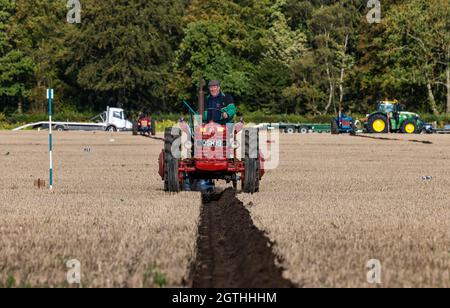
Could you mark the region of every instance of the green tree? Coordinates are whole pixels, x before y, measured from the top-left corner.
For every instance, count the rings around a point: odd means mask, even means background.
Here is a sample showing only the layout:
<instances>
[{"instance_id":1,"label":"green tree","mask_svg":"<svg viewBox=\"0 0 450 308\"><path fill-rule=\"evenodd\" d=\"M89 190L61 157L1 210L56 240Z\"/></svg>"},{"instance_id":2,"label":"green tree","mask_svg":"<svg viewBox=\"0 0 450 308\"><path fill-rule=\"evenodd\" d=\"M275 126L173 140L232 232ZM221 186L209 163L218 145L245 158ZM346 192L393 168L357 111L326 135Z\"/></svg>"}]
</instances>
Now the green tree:
<instances>
[{"instance_id":1,"label":"green tree","mask_svg":"<svg viewBox=\"0 0 450 308\"><path fill-rule=\"evenodd\" d=\"M307 41L306 36L302 30L295 30L291 29L285 16L282 11L283 6L286 4L286 0L277 0L271 8L271 19L269 28L262 40L264 48L262 52L264 59L258 64L256 73L252 81L255 99L252 105L255 108L278 113L301 112L300 106L293 99L289 100L289 95L286 95L286 89L292 82L292 67L294 63L303 57L306 51L306 45Z\"/></svg>"},{"instance_id":2,"label":"green tree","mask_svg":"<svg viewBox=\"0 0 450 308\"><path fill-rule=\"evenodd\" d=\"M26 0L15 0L16 6L14 15L11 20L10 33L16 43L16 48L20 50L26 57L31 58L35 66L34 72L30 79L30 92L28 98L30 111L43 112L47 109L45 94L46 88L54 88L57 96L58 107L66 100L72 99L67 96L68 85L64 82L61 68L66 65L62 62L65 49L64 40L64 36L68 29L68 25L66 21L66 14L67 10L65 1L58 1L36 0L31 2Z\"/></svg>"},{"instance_id":3,"label":"green tree","mask_svg":"<svg viewBox=\"0 0 450 308\"><path fill-rule=\"evenodd\" d=\"M255 97L254 86L259 64L263 58L264 44L263 40L269 27L271 12L271 0L249 0L245 1L217 0L193 0L189 7L185 19L187 25L184 38L179 47L175 64L176 75L173 79L171 88L177 96L190 99L194 99L198 82L201 77L208 79L220 79L223 83L225 90L230 92L243 101L247 101Z\"/></svg>"},{"instance_id":4,"label":"green tree","mask_svg":"<svg viewBox=\"0 0 450 308\"><path fill-rule=\"evenodd\" d=\"M317 113L328 113L331 107L337 112L337 104L341 109L344 102L346 81L355 62L354 46L357 39L357 33L360 16L358 1L329 1L333 4L319 6L306 15L311 17L305 22L310 40L310 48L306 55L294 66L294 76L295 82L285 93L288 97L306 105L308 110ZM328 98L325 102L321 101L326 93ZM308 92L312 97L305 96Z\"/></svg>"},{"instance_id":5,"label":"green tree","mask_svg":"<svg viewBox=\"0 0 450 308\"><path fill-rule=\"evenodd\" d=\"M278 0L276 4L272 8L273 11L272 16L272 21L271 26L267 32L266 36L264 39L266 51L263 53L264 57L273 60L278 61L288 67L292 65L295 61L299 60L306 50L306 36L301 30L292 30L288 24L285 16L281 10L282 6L285 4L285 0Z\"/></svg>"},{"instance_id":6,"label":"green tree","mask_svg":"<svg viewBox=\"0 0 450 308\"><path fill-rule=\"evenodd\" d=\"M84 92L93 93L90 97L107 104L123 106L128 108L158 110L164 109L167 102L166 84L170 74L170 67L182 28L181 20L183 7L181 2L177 0L144 0L116 1L112 0L100 1L89 0L83 2L82 23L74 26L77 30L71 32L66 42L70 48L67 59L68 67L66 72Z\"/></svg>"},{"instance_id":7,"label":"green tree","mask_svg":"<svg viewBox=\"0 0 450 308\"><path fill-rule=\"evenodd\" d=\"M177 54L177 69L184 74L186 84L180 86L188 91L194 89L201 78L212 79L220 79L229 91L239 95L248 90L250 78L249 73L251 66L249 62L241 58L234 55L225 45L224 38L226 27L214 21L198 21L188 25L184 39Z\"/></svg>"},{"instance_id":8,"label":"green tree","mask_svg":"<svg viewBox=\"0 0 450 308\"><path fill-rule=\"evenodd\" d=\"M372 93L374 98L390 97L399 99L411 108L431 110L437 116L445 107L445 103L440 104L439 101L447 101L447 106L450 101L449 87L450 82L447 74L449 70L450 30L450 11L448 1L442 0L427 1L423 0L414 0L406 2L392 3L384 7L383 22L379 25L364 28L359 45L359 51L362 55L355 76L356 83L360 84L361 93ZM447 99L445 99L445 92L447 92ZM428 104L420 104L424 101Z\"/></svg>"},{"instance_id":9,"label":"green tree","mask_svg":"<svg viewBox=\"0 0 450 308\"><path fill-rule=\"evenodd\" d=\"M450 15L450 9L448 1L444 0L435 0L431 1L421 0L413 0L401 4L397 7L389 12L387 16L386 34L391 47L385 56L393 56L399 60L393 68L393 73L397 74L411 83L426 87L430 107L435 115L439 115L440 109L436 100L435 91L435 87L439 85L447 85L447 73L449 69L450 33L449 25Z\"/></svg>"},{"instance_id":10,"label":"green tree","mask_svg":"<svg viewBox=\"0 0 450 308\"><path fill-rule=\"evenodd\" d=\"M16 42L11 38L10 31L11 18L15 11L15 1L5 0L0 0L0 100L3 108L7 107L11 105L20 113L22 113L24 100L30 95L30 77L33 73L34 69L34 64L31 58L24 55L21 51L16 48Z\"/></svg>"}]
</instances>

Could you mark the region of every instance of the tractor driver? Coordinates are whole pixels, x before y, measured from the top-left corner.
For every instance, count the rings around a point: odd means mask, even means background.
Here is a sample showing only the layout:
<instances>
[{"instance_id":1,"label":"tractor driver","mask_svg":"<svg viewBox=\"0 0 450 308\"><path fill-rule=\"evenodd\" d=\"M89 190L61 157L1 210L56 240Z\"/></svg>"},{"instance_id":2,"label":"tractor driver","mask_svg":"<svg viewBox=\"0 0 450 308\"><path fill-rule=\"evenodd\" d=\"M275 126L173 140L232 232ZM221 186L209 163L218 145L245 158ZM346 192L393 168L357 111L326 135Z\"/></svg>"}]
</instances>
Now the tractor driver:
<instances>
[{"instance_id":1,"label":"tractor driver","mask_svg":"<svg viewBox=\"0 0 450 308\"><path fill-rule=\"evenodd\" d=\"M216 80L213 80L208 83L209 93L210 93L205 99L204 113L203 118L204 122L208 123L212 121L218 124L225 125L233 122L237 112L233 97L230 95L224 94L221 90L220 82ZM204 192L206 191L210 191L214 189L214 182L211 180L198 180L194 186L197 189ZM191 190L193 187L189 187L185 190Z\"/></svg>"},{"instance_id":2,"label":"tractor driver","mask_svg":"<svg viewBox=\"0 0 450 308\"><path fill-rule=\"evenodd\" d=\"M221 90L220 82L216 80L211 80L208 85L210 94L205 98L205 108L204 121L208 123L212 121L219 124L224 124L233 123L237 111L232 95L224 94Z\"/></svg>"}]
</instances>

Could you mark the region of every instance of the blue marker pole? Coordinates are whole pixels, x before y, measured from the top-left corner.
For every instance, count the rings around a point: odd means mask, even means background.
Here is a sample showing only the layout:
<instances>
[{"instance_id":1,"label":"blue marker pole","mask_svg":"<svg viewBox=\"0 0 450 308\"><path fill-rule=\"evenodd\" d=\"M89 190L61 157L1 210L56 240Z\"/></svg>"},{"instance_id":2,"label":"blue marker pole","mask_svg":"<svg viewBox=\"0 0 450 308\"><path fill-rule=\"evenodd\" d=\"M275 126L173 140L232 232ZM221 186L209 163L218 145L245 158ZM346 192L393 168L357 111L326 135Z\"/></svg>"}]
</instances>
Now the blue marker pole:
<instances>
[{"instance_id":1,"label":"blue marker pole","mask_svg":"<svg viewBox=\"0 0 450 308\"><path fill-rule=\"evenodd\" d=\"M50 158L49 179L50 191L53 192L53 162L52 147L53 149L52 142L52 108L53 92L54 94L53 89L47 89L47 97L49 104L49 152Z\"/></svg>"}]
</instances>

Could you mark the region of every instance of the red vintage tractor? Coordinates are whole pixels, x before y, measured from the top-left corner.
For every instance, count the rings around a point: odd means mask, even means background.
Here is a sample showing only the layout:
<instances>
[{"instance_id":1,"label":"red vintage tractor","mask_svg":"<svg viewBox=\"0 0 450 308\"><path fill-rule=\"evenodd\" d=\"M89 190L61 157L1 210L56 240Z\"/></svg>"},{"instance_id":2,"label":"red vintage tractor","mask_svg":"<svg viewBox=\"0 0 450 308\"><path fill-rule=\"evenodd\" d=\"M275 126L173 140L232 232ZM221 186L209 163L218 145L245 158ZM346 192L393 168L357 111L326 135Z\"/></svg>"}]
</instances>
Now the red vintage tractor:
<instances>
[{"instance_id":1,"label":"red vintage tractor","mask_svg":"<svg viewBox=\"0 0 450 308\"><path fill-rule=\"evenodd\" d=\"M159 158L159 173L164 183L164 190L168 192L175 192L195 190L204 192L214 190L214 180L224 180L228 183L232 183L237 190L238 182L242 182L242 191L246 193L255 193L259 191L259 185L264 173L264 159L259 147L259 130L255 128L245 128L242 121L236 124L221 125L213 122L204 123L199 116L203 114L203 92L201 87L199 98L199 111L197 115L191 108L191 123L182 120L179 128L174 127L166 129L164 139L165 144Z\"/></svg>"},{"instance_id":2,"label":"red vintage tractor","mask_svg":"<svg viewBox=\"0 0 450 308\"><path fill-rule=\"evenodd\" d=\"M148 136L155 136L156 134L156 121L148 114L141 114L136 122L133 123L133 135L137 135L139 134L144 135L148 134Z\"/></svg>"}]
</instances>

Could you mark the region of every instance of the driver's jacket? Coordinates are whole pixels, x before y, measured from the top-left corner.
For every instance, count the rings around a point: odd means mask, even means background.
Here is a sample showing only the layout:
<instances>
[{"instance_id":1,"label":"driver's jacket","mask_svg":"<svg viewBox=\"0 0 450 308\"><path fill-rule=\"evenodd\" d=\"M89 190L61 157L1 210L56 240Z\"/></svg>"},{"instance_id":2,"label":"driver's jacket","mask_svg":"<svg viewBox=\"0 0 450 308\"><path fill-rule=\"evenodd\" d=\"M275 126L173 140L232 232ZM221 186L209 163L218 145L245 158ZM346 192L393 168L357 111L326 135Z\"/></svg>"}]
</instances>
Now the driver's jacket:
<instances>
[{"instance_id":1,"label":"driver's jacket","mask_svg":"<svg viewBox=\"0 0 450 308\"><path fill-rule=\"evenodd\" d=\"M232 123L236 114L237 110L232 96L222 93L220 93L217 97L207 96L205 100L205 108L204 120L207 124L211 121L219 124L223 124ZM228 113L228 118L226 119L223 118L223 113Z\"/></svg>"}]
</instances>

